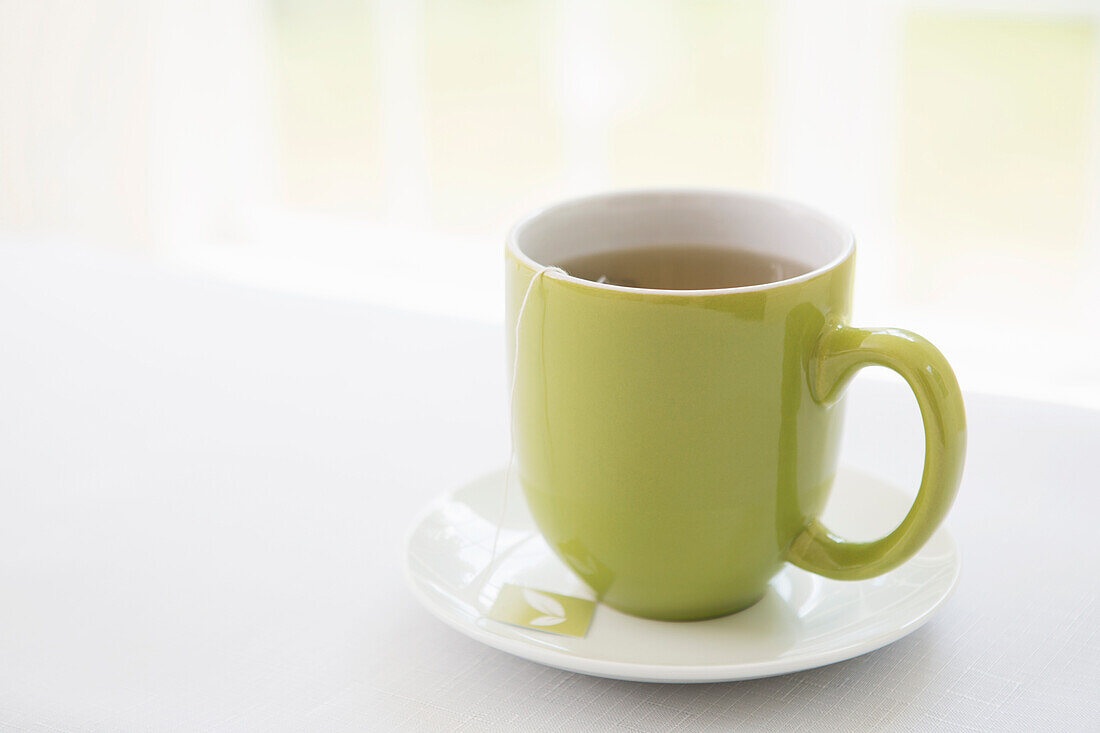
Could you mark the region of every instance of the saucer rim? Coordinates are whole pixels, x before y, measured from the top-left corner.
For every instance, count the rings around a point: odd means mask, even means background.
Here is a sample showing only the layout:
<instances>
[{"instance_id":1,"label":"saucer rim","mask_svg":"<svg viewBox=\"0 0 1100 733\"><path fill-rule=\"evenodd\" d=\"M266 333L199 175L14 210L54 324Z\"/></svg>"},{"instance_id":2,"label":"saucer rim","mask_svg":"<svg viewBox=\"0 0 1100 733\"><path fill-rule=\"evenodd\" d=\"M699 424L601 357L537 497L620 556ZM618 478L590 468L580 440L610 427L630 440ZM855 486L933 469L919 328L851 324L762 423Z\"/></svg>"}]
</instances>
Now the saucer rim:
<instances>
[{"instance_id":1,"label":"saucer rim","mask_svg":"<svg viewBox=\"0 0 1100 733\"><path fill-rule=\"evenodd\" d=\"M487 471L435 497L414 516L404 536L403 576L412 594L428 613L465 636L495 649L523 659L558 669L592 676L634 682L684 684L718 683L757 679L810 670L855 658L884 647L916 631L937 614L956 591L963 566L959 545L945 522L936 529L933 537L941 535L950 545L953 570L947 589L925 612L898 627L871 638L824 652L808 653L781 659L729 664L682 665L599 660L532 644L524 640L505 637L493 631L493 627L512 628L505 624L485 617L487 627L462 616L436 601L426 592L411 565L411 542L414 534L428 516L463 488L498 471ZM658 624L695 623L645 619ZM860 582L856 581L827 581L832 582Z\"/></svg>"}]
</instances>

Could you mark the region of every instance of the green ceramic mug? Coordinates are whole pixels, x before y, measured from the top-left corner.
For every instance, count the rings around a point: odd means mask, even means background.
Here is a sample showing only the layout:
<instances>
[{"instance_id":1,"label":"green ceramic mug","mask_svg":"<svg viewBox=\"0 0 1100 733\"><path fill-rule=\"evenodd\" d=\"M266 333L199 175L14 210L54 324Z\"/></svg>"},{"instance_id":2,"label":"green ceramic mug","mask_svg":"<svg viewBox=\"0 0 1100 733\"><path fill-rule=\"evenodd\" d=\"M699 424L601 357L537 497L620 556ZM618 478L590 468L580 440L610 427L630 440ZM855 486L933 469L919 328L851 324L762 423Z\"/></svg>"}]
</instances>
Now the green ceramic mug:
<instances>
[{"instance_id":1,"label":"green ceramic mug","mask_svg":"<svg viewBox=\"0 0 1100 733\"><path fill-rule=\"evenodd\" d=\"M702 619L732 613L756 602L785 562L833 579L859 580L885 573L913 556L936 529L952 504L962 473L966 439L963 401L953 371L937 349L916 334L893 328L860 329L849 325L855 245L850 230L807 206L771 197L732 192L687 190L613 193L553 205L522 220L510 233L506 252L508 339L516 365L513 412L517 473L534 519L551 548L612 607L633 615L666 620ZM876 542L850 542L834 535L818 521L836 474L845 385L856 371L872 364L896 370L914 390L926 430L923 480L911 510L899 526ZM813 270L794 278L754 286L712 290L653 290L598 283L545 271L530 290L516 355L516 318L533 276L542 268L603 251L670 244L729 246L805 263Z\"/></svg>"}]
</instances>

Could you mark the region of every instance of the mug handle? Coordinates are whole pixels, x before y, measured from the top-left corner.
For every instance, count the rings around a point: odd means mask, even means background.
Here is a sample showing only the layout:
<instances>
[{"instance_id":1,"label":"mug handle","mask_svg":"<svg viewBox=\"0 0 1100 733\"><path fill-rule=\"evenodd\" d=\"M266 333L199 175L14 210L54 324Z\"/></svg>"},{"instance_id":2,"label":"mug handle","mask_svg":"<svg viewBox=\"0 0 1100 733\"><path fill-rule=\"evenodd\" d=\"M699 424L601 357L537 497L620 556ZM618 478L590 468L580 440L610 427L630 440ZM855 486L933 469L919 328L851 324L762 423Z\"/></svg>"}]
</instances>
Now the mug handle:
<instances>
[{"instance_id":1,"label":"mug handle","mask_svg":"<svg viewBox=\"0 0 1100 733\"><path fill-rule=\"evenodd\" d=\"M962 474L966 444L965 412L961 394L955 375L945 358L932 344L916 334L899 329L863 329L838 324L827 329L819 339L809 363L809 386L812 399L827 406L837 401L848 382L861 368L872 365L889 367L904 378L916 396L925 430L925 456L921 486L909 513L895 530L877 541L851 542L833 535L821 522L814 518L798 534L788 550L787 560L800 568L836 580L860 580L883 574L910 559L929 539L952 505Z\"/></svg>"}]
</instances>

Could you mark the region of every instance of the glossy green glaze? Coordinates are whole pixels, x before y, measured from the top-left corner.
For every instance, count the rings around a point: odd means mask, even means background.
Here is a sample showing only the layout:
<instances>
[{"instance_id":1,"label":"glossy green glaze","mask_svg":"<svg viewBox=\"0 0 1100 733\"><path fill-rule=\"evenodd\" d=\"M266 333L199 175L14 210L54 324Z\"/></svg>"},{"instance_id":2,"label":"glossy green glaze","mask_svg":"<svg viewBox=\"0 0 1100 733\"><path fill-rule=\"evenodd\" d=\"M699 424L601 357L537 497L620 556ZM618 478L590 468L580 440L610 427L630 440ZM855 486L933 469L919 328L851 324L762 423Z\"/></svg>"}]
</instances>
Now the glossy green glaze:
<instances>
[{"instance_id":1,"label":"glossy green glaze","mask_svg":"<svg viewBox=\"0 0 1100 733\"><path fill-rule=\"evenodd\" d=\"M951 504L961 474L965 431L961 398L950 367L928 342L901 331L866 331L848 327L854 256L850 254L814 277L751 291L696 291L677 293L603 288L546 274L534 285L524 314L513 409L518 474L534 519L553 550L613 608L648 618L683 620L720 616L745 608L758 600L785 561L833 578L858 579L886 572L913 555L931 534ZM897 369L916 391L927 431L926 468L920 495L902 526L877 543L849 543L831 536L818 522L836 473L843 403L839 396L847 379L862 366L874 363ZM509 250L506 260L509 346L513 350L516 316L535 269Z\"/></svg>"},{"instance_id":2,"label":"glossy green glaze","mask_svg":"<svg viewBox=\"0 0 1100 733\"><path fill-rule=\"evenodd\" d=\"M894 531L880 540L864 543L848 542L834 536L817 520L812 520L791 545L787 559L799 567L834 579L859 580L882 574L902 564L922 547L949 510L961 479L966 447L965 413L960 391L952 369L939 351L922 337L900 329L866 329L838 326L825 331L810 365L810 386L815 400L822 404L835 404L845 385L860 368L872 365L886 366L899 373L913 389L921 410L925 433L925 461L921 486L911 511Z\"/></svg>"}]
</instances>

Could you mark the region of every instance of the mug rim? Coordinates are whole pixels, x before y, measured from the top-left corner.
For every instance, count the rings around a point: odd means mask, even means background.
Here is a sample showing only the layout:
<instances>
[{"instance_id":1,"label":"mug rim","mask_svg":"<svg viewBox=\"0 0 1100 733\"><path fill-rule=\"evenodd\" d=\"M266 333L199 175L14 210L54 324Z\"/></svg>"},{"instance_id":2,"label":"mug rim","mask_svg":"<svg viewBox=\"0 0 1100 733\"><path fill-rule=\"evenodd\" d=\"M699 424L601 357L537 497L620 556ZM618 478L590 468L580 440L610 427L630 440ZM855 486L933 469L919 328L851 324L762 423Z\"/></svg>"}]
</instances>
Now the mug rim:
<instances>
[{"instance_id":1,"label":"mug rim","mask_svg":"<svg viewBox=\"0 0 1100 733\"><path fill-rule=\"evenodd\" d=\"M518 239L522 229L537 219L563 211L573 206L605 200L657 196L700 197L717 197L780 205L817 218L837 231L844 240L841 252L825 264L797 276L760 284L721 288L693 289L658 289L600 283L570 275L562 270L548 270L544 275L582 287L607 291L646 295L685 297L759 292L802 283L822 275L838 267L851 258L855 250L855 237L851 228L836 218L814 207L797 200L756 191L710 187L673 187L669 188L646 188L616 189L603 192L566 198L539 208L522 217L509 231L506 240L506 251L520 263L536 272L548 266L535 261L520 248Z\"/></svg>"}]
</instances>

